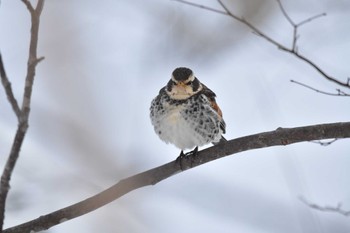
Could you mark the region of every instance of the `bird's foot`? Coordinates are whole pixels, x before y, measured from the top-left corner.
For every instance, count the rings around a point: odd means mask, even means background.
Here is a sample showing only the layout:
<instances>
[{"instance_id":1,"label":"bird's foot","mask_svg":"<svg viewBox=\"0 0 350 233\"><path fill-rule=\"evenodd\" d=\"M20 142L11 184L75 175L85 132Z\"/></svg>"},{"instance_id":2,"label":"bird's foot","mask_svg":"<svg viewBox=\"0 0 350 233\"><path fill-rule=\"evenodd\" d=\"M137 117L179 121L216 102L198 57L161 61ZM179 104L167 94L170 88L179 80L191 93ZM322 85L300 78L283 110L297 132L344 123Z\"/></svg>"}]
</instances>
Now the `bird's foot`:
<instances>
[{"instance_id":1,"label":"bird's foot","mask_svg":"<svg viewBox=\"0 0 350 233\"><path fill-rule=\"evenodd\" d=\"M181 161L185 156L186 158L187 153L185 154L184 155L183 151L182 149L180 155L176 158L175 162L178 163L180 163L181 166Z\"/></svg>"},{"instance_id":2,"label":"bird's foot","mask_svg":"<svg viewBox=\"0 0 350 233\"><path fill-rule=\"evenodd\" d=\"M184 170L183 167L183 159L191 158L190 165L190 167L192 167L194 159L198 152L198 148L197 146L194 150L189 152L185 154L183 153L183 149L180 154L175 161L175 162L179 164L182 171Z\"/></svg>"}]
</instances>

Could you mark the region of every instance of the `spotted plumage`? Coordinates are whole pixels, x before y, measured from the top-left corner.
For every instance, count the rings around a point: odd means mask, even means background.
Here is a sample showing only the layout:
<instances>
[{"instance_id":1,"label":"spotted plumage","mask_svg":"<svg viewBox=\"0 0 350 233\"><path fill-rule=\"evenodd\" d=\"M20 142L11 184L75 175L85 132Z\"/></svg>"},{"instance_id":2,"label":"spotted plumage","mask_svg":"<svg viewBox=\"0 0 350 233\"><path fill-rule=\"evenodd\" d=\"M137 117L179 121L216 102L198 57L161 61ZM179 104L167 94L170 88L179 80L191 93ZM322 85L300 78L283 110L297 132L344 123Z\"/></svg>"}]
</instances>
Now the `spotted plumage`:
<instances>
[{"instance_id":1,"label":"spotted plumage","mask_svg":"<svg viewBox=\"0 0 350 233\"><path fill-rule=\"evenodd\" d=\"M158 96L152 101L150 111L151 121L155 131L164 142L173 144L181 150L190 149L212 143L217 143L224 139L221 135L225 133L225 123L223 119L221 111L215 100L216 95L196 78L191 70L187 68L181 67L174 70L171 78L165 87L160 90Z\"/></svg>"}]
</instances>

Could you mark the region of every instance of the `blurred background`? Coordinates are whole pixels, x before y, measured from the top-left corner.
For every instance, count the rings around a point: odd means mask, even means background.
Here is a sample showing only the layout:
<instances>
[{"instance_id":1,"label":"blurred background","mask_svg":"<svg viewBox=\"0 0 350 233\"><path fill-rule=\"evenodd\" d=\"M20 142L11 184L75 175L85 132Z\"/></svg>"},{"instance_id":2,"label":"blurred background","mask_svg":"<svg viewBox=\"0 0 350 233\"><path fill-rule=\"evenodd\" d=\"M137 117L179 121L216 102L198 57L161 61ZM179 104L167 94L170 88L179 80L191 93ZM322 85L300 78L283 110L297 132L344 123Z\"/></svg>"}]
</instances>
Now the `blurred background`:
<instances>
[{"instance_id":1,"label":"blurred background","mask_svg":"<svg viewBox=\"0 0 350 233\"><path fill-rule=\"evenodd\" d=\"M167 82L174 68L181 66L191 67L199 79L215 92L227 125L226 139L230 139L284 127L294 127L350 120L350 97L335 97L319 94L290 82L291 78L324 91L333 92L339 87L324 78L312 68L292 55L284 53L229 17L168 0L95 1L91 0L47 0L41 18L38 55L46 58L38 65L33 92L30 124L12 180L6 212L5 227L13 226L72 204L104 190L121 179L163 164L175 159L180 151L172 145L164 144L154 132L149 119L150 102ZM224 158L174 176L154 186L136 190L106 206L86 215L54 227L47 232L107 232L244 232L248 233L269 232L350 232L350 218L336 213L321 212L310 208L299 200L300 196L321 206L335 206L341 201L345 210L350 210L350 148L348 139L338 141L327 147L312 143L301 143L284 147L275 147L245 152ZM285 9L296 22L323 12L328 15L300 27L298 44L299 52L311 59L331 75L344 82L350 74L350 2L346 0L284 0ZM0 10L0 47L7 73L17 99L21 104L28 54L30 22L29 12L20 0L2 0ZM251 22L271 37L287 46L292 44L292 30L274 0L224 1L233 12ZM0 91L0 158L1 172L9 153L17 126L15 117L1 86ZM196 2L220 9L215 0Z\"/></svg>"}]
</instances>

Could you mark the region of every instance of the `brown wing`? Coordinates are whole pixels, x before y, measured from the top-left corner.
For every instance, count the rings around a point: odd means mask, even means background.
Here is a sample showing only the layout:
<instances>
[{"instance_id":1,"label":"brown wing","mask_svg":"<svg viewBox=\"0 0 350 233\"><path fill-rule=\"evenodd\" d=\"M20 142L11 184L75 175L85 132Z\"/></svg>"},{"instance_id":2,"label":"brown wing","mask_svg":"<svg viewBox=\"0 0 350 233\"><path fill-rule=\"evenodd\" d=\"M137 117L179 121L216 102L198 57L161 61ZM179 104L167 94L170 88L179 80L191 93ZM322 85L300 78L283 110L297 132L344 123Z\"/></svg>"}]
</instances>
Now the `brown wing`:
<instances>
[{"instance_id":1,"label":"brown wing","mask_svg":"<svg viewBox=\"0 0 350 233\"><path fill-rule=\"evenodd\" d=\"M226 125L224 119L223 121L223 117L222 112L220 108L216 102L215 98L216 96L216 94L204 85L202 83L203 88L202 90L202 94L206 95L208 98L211 104L211 107L217 112L220 117L220 126L224 134L226 131Z\"/></svg>"}]
</instances>

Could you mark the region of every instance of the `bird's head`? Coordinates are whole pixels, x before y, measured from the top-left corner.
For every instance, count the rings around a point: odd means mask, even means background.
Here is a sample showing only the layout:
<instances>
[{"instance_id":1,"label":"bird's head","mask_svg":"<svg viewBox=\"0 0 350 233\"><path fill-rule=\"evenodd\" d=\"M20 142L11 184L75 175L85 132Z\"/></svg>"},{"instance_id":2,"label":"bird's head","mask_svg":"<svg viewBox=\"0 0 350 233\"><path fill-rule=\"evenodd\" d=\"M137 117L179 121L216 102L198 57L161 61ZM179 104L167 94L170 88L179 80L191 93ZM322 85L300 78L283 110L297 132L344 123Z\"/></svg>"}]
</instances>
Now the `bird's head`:
<instances>
[{"instance_id":1,"label":"bird's head","mask_svg":"<svg viewBox=\"0 0 350 233\"><path fill-rule=\"evenodd\" d=\"M180 68L177 68L173 71L172 76L168 83L166 88L166 92L170 97L171 98L177 100L183 100L188 98L192 96L202 90L202 85L199 81L194 75L192 70L188 68L182 67L178 67Z\"/></svg>"}]
</instances>

